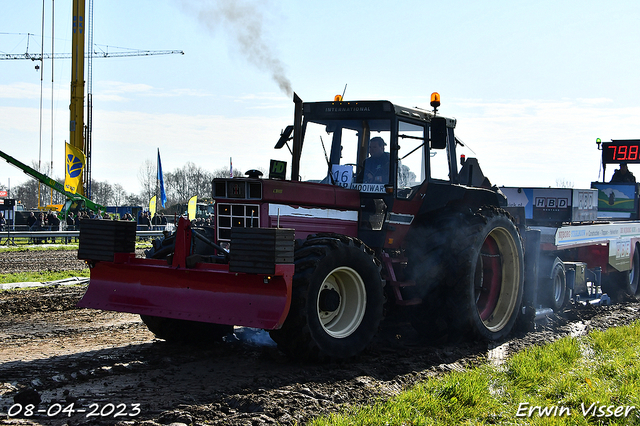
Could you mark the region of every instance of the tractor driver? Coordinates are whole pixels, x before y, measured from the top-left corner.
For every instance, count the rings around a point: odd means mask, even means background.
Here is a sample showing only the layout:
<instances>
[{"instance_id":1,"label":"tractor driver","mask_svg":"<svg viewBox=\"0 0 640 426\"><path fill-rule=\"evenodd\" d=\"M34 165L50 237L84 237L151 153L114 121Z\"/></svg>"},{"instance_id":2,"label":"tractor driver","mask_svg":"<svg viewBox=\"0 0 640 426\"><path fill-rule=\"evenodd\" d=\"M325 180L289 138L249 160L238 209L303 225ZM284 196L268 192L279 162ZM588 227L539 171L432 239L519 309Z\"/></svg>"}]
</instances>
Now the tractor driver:
<instances>
[{"instance_id":1,"label":"tractor driver","mask_svg":"<svg viewBox=\"0 0 640 426\"><path fill-rule=\"evenodd\" d=\"M388 183L389 176L390 154L384 151L386 144L381 137L375 137L370 140L369 149L370 157L366 159L364 163L363 178L363 183L377 183L384 184Z\"/></svg>"}]
</instances>

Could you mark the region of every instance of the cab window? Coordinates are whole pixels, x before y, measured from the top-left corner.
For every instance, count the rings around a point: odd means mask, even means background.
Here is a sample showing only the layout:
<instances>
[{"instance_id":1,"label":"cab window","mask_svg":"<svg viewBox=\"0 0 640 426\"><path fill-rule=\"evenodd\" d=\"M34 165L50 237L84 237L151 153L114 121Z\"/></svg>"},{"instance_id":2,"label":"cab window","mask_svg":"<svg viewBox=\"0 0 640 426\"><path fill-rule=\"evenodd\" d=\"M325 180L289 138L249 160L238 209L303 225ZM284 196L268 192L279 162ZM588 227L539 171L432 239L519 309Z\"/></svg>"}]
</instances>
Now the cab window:
<instances>
[{"instance_id":1,"label":"cab window","mask_svg":"<svg viewBox=\"0 0 640 426\"><path fill-rule=\"evenodd\" d=\"M425 127L404 121L399 121L398 126L397 187L397 198L410 198L424 180L425 174Z\"/></svg>"}]
</instances>

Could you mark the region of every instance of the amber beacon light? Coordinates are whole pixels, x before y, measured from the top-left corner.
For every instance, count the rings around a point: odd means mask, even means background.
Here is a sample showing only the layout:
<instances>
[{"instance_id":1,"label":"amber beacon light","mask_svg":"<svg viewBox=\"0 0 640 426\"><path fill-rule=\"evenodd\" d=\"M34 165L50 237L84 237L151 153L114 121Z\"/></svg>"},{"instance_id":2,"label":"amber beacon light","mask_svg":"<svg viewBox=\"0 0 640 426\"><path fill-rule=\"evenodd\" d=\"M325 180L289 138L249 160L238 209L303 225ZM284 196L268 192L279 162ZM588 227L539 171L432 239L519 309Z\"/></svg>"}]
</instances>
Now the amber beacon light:
<instances>
[{"instance_id":1,"label":"amber beacon light","mask_svg":"<svg viewBox=\"0 0 640 426\"><path fill-rule=\"evenodd\" d=\"M434 114L437 113L437 109L440 105L440 97L439 93L435 92L434 91L431 95L431 99L430 104L434 109Z\"/></svg>"}]
</instances>

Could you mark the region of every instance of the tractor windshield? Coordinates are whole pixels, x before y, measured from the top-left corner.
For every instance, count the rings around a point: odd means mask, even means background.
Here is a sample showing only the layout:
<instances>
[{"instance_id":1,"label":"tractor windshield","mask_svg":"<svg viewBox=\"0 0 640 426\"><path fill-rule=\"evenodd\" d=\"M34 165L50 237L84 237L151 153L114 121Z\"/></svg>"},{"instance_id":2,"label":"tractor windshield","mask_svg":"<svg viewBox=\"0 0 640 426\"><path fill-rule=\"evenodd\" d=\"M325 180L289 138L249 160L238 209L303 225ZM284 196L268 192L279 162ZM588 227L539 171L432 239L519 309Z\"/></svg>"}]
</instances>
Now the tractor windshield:
<instances>
[{"instance_id":1,"label":"tractor windshield","mask_svg":"<svg viewBox=\"0 0 640 426\"><path fill-rule=\"evenodd\" d=\"M313 181L338 185L367 192L384 192L384 184L389 183L390 164L389 157L390 129L390 121L382 119L363 120L333 120L305 121L303 126L304 138L300 167L301 181Z\"/></svg>"}]
</instances>

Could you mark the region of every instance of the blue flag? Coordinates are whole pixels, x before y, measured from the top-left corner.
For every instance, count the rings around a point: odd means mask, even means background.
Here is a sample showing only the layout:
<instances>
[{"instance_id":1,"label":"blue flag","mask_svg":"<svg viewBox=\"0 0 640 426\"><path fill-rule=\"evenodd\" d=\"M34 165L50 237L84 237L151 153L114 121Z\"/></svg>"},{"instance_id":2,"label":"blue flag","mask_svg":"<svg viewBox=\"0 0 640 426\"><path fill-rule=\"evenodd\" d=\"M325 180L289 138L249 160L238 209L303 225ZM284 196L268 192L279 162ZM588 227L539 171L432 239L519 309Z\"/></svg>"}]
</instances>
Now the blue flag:
<instances>
[{"instance_id":1,"label":"blue flag","mask_svg":"<svg viewBox=\"0 0 640 426\"><path fill-rule=\"evenodd\" d=\"M165 192L163 176L160 156L159 149L158 147L158 157L157 174L157 178L159 182L160 188L160 197L161 205L164 209L167 199L166 192Z\"/></svg>"}]
</instances>

